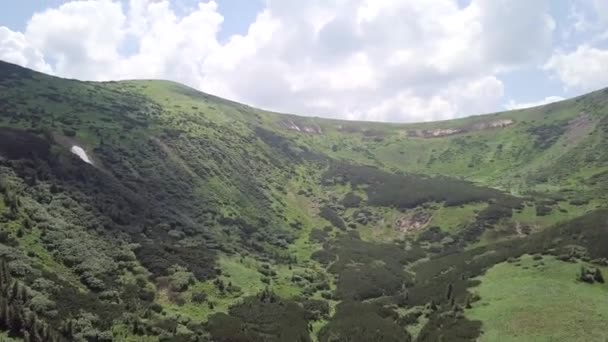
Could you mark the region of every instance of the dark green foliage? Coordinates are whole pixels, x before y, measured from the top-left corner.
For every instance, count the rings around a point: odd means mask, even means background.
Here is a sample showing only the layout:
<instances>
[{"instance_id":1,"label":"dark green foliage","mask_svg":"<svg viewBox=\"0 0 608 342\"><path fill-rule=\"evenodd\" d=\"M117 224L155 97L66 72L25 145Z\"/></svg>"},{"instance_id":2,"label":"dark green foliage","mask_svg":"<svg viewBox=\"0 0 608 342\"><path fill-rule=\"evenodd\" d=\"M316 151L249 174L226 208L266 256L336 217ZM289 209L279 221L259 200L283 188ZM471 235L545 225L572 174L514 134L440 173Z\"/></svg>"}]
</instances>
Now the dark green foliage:
<instances>
[{"instance_id":1,"label":"dark green foliage","mask_svg":"<svg viewBox=\"0 0 608 342\"><path fill-rule=\"evenodd\" d=\"M424 256L423 251L407 253L399 246L392 244L378 244L366 242L351 234L341 237L333 243L327 243L324 247L324 251L315 253L312 257L323 263L336 260L328 269L337 276L337 296L341 299L350 299L363 300L396 294L412 281L411 276L404 271L404 265Z\"/></svg>"},{"instance_id":2,"label":"dark green foliage","mask_svg":"<svg viewBox=\"0 0 608 342\"><path fill-rule=\"evenodd\" d=\"M419 235L418 240L421 241L435 243L439 242L444 238L450 235L439 228L441 227L433 226L425 230Z\"/></svg>"},{"instance_id":3,"label":"dark green foliage","mask_svg":"<svg viewBox=\"0 0 608 342\"><path fill-rule=\"evenodd\" d=\"M536 206L536 215L539 216L544 216L548 215L552 212L552 208L548 206L543 205L540 205Z\"/></svg>"},{"instance_id":4,"label":"dark green foliage","mask_svg":"<svg viewBox=\"0 0 608 342\"><path fill-rule=\"evenodd\" d=\"M342 203L345 207L350 208L354 208L358 207L363 199L359 196L353 192L350 192L346 194L342 200Z\"/></svg>"},{"instance_id":5,"label":"dark green foliage","mask_svg":"<svg viewBox=\"0 0 608 342\"><path fill-rule=\"evenodd\" d=\"M603 275L600 269L599 268L595 268L589 269L583 266L581 266L581 270L579 275L578 276L578 280L584 282L592 284L593 282L604 283L605 281Z\"/></svg>"},{"instance_id":6,"label":"dark green foliage","mask_svg":"<svg viewBox=\"0 0 608 342\"><path fill-rule=\"evenodd\" d=\"M311 241L312 241L320 243L324 243L328 238L329 237L329 233L327 231L319 229L316 229L312 231L311 232L309 237Z\"/></svg>"},{"instance_id":7,"label":"dark green foliage","mask_svg":"<svg viewBox=\"0 0 608 342\"><path fill-rule=\"evenodd\" d=\"M300 302L306 313L306 319L310 321L315 321L329 318L330 310L328 302L323 300L309 299L304 299Z\"/></svg>"},{"instance_id":8,"label":"dark green foliage","mask_svg":"<svg viewBox=\"0 0 608 342\"><path fill-rule=\"evenodd\" d=\"M567 128L566 124L556 123L558 124L549 124L537 126L528 129L528 133L534 136L535 140L536 147L544 150L549 148L560 138Z\"/></svg>"},{"instance_id":9,"label":"dark green foliage","mask_svg":"<svg viewBox=\"0 0 608 342\"><path fill-rule=\"evenodd\" d=\"M427 202L445 202L449 207L474 202L487 201L510 197L494 189L478 187L468 182L442 177L431 178L412 174L392 174L373 167L333 163L324 176L324 183L330 183L334 182L355 185L368 185L365 189L368 196L368 203L373 206L381 206L403 208L413 208Z\"/></svg>"},{"instance_id":10,"label":"dark green foliage","mask_svg":"<svg viewBox=\"0 0 608 342\"><path fill-rule=\"evenodd\" d=\"M143 265L155 275L169 275L168 271L171 266L176 265L187 267L195 276L198 280L203 280L211 278L215 276L215 270L214 266L215 255L206 248L198 246L188 247L175 246L158 243L153 245L149 244L143 245L136 250L136 254Z\"/></svg>"},{"instance_id":11,"label":"dark green foliage","mask_svg":"<svg viewBox=\"0 0 608 342\"><path fill-rule=\"evenodd\" d=\"M461 342L470 341L475 341L481 332L481 322L477 321L471 321L464 318L455 317L451 315L433 315L428 324L426 324L418 336L417 341L424 342L447 341Z\"/></svg>"},{"instance_id":12,"label":"dark green foliage","mask_svg":"<svg viewBox=\"0 0 608 342\"><path fill-rule=\"evenodd\" d=\"M52 341L69 341L71 336L63 336L43 319L29 309L30 302L32 297L24 284L17 280L13 280L10 274L6 260L0 257L0 330L8 331L11 336L16 337L27 337L29 341L37 342Z\"/></svg>"},{"instance_id":13,"label":"dark green foliage","mask_svg":"<svg viewBox=\"0 0 608 342\"><path fill-rule=\"evenodd\" d=\"M367 342L371 341L400 342L406 342L411 340L411 337L404 328L397 323L394 318L384 312L383 309L372 304L345 301L339 304L336 309L336 313L332 319L319 333L319 341L324 342Z\"/></svg>"},{"instance_id":14,"label":"dark green foliage","mask_svg":"<svg viewBox=\"0 0 608 342\"><path fill-rule=\"evenodd\" d=\"M337 228L341 230L346 230L346 226L343 220L342 219L334 210L327 206L325 206L321 208L319 215L320 216L328 221Z\"/></svg>"},{"instance_id":15,"label":"dark green foliage","mask_svg":"<svg viewBox=\"0 0 608 342\"><path fill-rule=\"evenodd\" d=\"M32 133L15 129L0 127L0 155L4 156L9 159L35 159L39 158L44 159L48 158L50 154L50 144L46 139Z\"/></svg>"},{"instance_id":16,"label":"dark green foliage","mask_svg":"<svg viewBox=\"0 0 608 342\"><path fill-rule=\"evenodd\" d=\"M458 242L458 247L463 247L468 243L477 242L486 229L492 229L500 220L512 217L513 209L522 209L522 202L518 199L510 197L512 198L503 198L500 200L494 201L486 208L479 212L474 222L469 224L460 232L454 237ZM448 249L446 252L454 252Z\"/></svg>"},{"instance_id":17,"label":"dark green foliage","mask_svg":"<svg viewBox=\"0 0 608 342\"><path fill-rule=\"evenodd\" d=\"M192 302L199 304L203 303L207 300L207 296L205 293L201 292L197 292L192 294L192 299L191 297Z\"/></svg>"},{"instance_id":18,"label":"dark green foliage","mask_svg":"<svg viewBox=\"0 0 608 342\"><path fill-rule=\"evenodd\" d=\"M605 281L602 273L600 269L598 268L596 268L594 274L594 280L599 283L604 283Z\"/></svg>"},{"instance_id":19,"label":"dark green foliage","mask_svg":"<svg viewBox=\"0 0 608 342\"><path fill-rule=\"evenodd\" d=\"M210 317L207 327L214 341L241 341L245 342L266 341L275 341L280 342L284 341L305 342L310 341L307 318L307 312L295 302L281 299L269 291L265 291L259 296L246 298L242 303L230 308L228 314L218 313Z\"/></svg>"}]
</instances>

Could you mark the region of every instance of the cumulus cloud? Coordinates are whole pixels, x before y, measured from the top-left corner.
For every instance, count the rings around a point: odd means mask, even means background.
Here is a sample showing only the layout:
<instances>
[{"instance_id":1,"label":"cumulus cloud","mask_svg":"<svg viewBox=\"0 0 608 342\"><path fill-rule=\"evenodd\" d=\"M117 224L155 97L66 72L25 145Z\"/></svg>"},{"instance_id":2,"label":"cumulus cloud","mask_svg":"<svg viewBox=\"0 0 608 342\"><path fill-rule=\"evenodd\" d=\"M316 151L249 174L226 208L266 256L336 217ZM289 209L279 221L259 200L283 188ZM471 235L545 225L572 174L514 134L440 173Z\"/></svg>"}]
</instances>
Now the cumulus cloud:
<instances>
[{"instance_id":1,"label":"cumulus cloud","mask_svg":"<svg viewBox=\"0 0 608 342\"><path fill-rule=\"evenodd\" d=\"M27 40L23 34L18 32L14 32L5 27L0 27L0 59L48 73L52 72L51 68L45 61L41 52L33 47Z\"/></svg>"},{"instance_id":2,"label":"cumulus cloud","mask_svg":"<svg viewBox=\"0 0 608 342\"><path fill-rule=\"evenodd\" d=\"M548 96L541 100L533 102L528 102L520 103L513 100L510 100L505 107L506 109L511 110L522 109L540 106L564 100L564 98L559 96Z\"/></svg>"},{"instance_id":3,"label":"cumulus cloud","mask_svg":"<svg viewBox=\"0 0 608 342\"><path fill-rule=\"evenodd\" d=\"M414 121L444 119L496 110L504 95L504 86L499 77L508 70L537 63L550 54L555 24L548 11L548 0L473 0L463 8L454 0L384 0L312 0L308 1L269 0L245 34L231 36L225 43L218 39L223 17L214 1L202 2L182 16L168 0L131 0L127 3L109 0L70 2L34 15L23 33L0 28L0 57L43 71L52 71L58 75L91 80L138 78L163 78L175 80L214 94L275 110L341 118L392 121Z\"/></svg>"},{"instance_id":4,"label":"cumulus cloud","mask_svg":"<svg viewBox=\"0 0 608 342\"><path fill-rule=\"evenodd\" d=\"M555 74L566 87L581 90L590 90L607 85L608 77L608 50L603 50L585 45L579 46L575 51L569 53L561 52L556 52L545 65L544 69Z\"/></svg>"}]
</instances>

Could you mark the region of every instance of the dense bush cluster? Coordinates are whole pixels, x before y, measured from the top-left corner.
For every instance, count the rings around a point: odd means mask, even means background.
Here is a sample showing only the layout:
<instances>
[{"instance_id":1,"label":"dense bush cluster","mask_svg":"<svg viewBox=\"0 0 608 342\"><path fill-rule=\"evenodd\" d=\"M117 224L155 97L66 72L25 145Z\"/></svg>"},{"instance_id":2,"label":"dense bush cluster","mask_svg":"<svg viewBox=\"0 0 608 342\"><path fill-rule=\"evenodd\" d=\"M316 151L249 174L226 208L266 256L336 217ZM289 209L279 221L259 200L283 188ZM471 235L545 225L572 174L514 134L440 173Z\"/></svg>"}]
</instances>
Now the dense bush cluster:
<instances>
[{"instance_id":1,"label":"dense bush cluster","mask_svg":"<svg viewBox=\"0 0 608 342\"><path fill-rule=\"evenodd\" d=\"M319 332L319 341L324 342L366 342L371 341L394 342L404 342L411 341L411 337L403 327L399 325L395 316L394 312L373 304L346 301L340 303L336 308L336 312L332 320Z\"/></svg>"},{"instance_id":2,"label":"dense bush cluster","mask_svg":"<svg viewBox=\"0 0 608 342\"><path fill-rule=\"evenodd\" d=\"M556 123L554 124L549 124L537 126L528 129L528 133L534 136L535 140L535 144L537 148L544 150L550 148L563 134L566 131L567 125L562 123Z\"/></svg>"},{"instance_id":3,"label":"dense bush cluster","mask_svg":"<svg viewBox=\"0 0 608 342\"><path fill-rule=\"evenodd\" d=\"M445 202L449 207L473 202L489 201L493 199L501 199L509 196L493 189L475 186L471 183L459 180L441 177L432 178L411 174L392 174L373 167L334 163L324 175L324 184L344 184L349 183L355 186L367 185L366 190L369 205L402 208L413 208L427 202Z\"/></svg>"},{"instance_id":4,"label":"dense bush cluster","mask_svg":"<svg viewBox=\"0 0 608 342\"><path fill-rule=\"evenodd\" d=\"M331 207L327 206L323 206L320 210L319 216L325 219L330 222L333 226L341 230L346 230L346 225L342 219Z\"/></svg>"},{"instance_id":5,"label":"dense bush cluster","mask_svg":"<svg viewBox=\"0 0 608 342\"><path fill-rule=\"evenodd\" d=\"M329 266L328 270L337 275L337 287L336 294L339 299L347 299L362 300L384 296L394 295L405 289L412 281L412 276L404 271L404 265L424 256L424 252L418 249L405 252L402 246L391 244L379 244L362 241L355 233L351 232L339 238L335 241L327 242L324 246L324 250L313 253L313 258Z\"/></svg>"},{"instance_id":6,"label":"dense bush cluster","mask_svg":"<svg viewBox=\"0 0 608 342\"><path fill-rule=\"evenodd\" d=\"M207 325L214 341L222 342L237 341L273 341L280 342L284 341L305 342L310 341L307 316L315 315L310 311L308 312L294 301L285 300L280 298L270 290L266 289L257 296L247 298L241 303L230 308L228 314L220 313L211 316Z\"/></svg>"}]
</instances>

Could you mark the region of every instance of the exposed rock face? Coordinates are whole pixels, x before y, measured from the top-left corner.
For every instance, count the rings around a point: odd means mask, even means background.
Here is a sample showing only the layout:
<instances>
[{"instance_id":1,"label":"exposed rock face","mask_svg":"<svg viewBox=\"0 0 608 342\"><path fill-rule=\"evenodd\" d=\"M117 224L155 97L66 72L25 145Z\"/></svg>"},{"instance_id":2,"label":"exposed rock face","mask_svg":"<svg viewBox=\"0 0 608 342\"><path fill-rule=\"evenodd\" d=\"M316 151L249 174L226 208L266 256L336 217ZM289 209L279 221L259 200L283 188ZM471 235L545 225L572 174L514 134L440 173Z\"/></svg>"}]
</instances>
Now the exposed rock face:
<instances>
[{"instance_id":1,"label":"exposed rock face","mask_svg":"<svg viewBox=\"0 0 608 342\"><path fill-rule=\"evenodd\" d=\"M486 122L482 122L474 124L472 126L460 128L449 128L430 130L417 130L409 131L407 135L414 137L430 138L447 136L470 132L475 131L479 131L488 129L503 128L513 125L515 120L507 119L499 120Z\"/></svg>"},{"instance_id":2,"label":"exposed rock face","mask_svg":"<svg viewBox=\"0 0 608 342\"><path fill-rule=\"evenodd\" d=\"M497 120L489 122L485 122L474 124L472 130L475 131L482 130L494 128L502 128L507 127L513 124L514 122L513 120L509 119L505 119L503 120Z\"/></svg>"},{"instance_id":3,"label":"exposed rock face","mask_svg":"<svg viewBox=\"0 0 608 342\"><path fill-rule=\"evenodd\" d=\"M430 221L432 217L431 213L423 212L418 211L410 215L401 217L396 220L394 225L396 230L403 232L409 232L418 230L426 226Z\"/></svg>"},{"instance_id":4,"label":"exposed rock face","mask_svg":"<svg viewBox=\"0 0 608 342\"><path fill-rule=\"evenodd\" d=\"M322 130L319 126L313 125L299 125L295 123L295 122L291 120L287 120L282 123L283 126L289 130L305 133L314 134L323 134Z\"/></svg>"}]
</instances>

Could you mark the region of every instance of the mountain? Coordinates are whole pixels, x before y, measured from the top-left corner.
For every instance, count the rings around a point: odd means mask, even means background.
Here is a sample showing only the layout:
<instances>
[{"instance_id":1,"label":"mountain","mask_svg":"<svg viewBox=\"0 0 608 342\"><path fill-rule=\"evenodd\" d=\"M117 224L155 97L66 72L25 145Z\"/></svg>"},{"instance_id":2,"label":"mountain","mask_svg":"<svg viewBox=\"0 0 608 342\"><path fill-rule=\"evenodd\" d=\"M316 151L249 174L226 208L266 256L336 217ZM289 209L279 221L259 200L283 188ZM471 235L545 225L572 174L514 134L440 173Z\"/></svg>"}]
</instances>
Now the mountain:
<instances>
[{"instance_id":1,"label":"mountain","mask_svg":"<svg viewBox=\"0 0 608 342\"><path fill-rule=\"evenodd\" d=\"M344 121L272 113L205 94L170 81L85 82L56 78L0 61L0 326L4 340L47 341L470 341L606 340L606 308L600 302L608 292L601 273L608 270L608 88L573 99L534 108L432 123L398 124Z\"/></svg>"}]
</instances>

